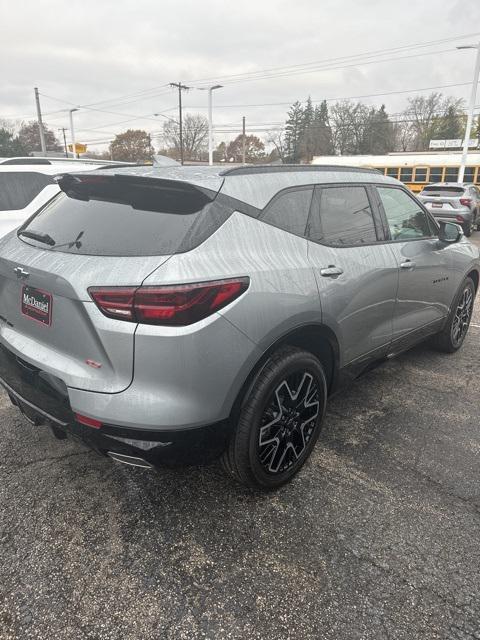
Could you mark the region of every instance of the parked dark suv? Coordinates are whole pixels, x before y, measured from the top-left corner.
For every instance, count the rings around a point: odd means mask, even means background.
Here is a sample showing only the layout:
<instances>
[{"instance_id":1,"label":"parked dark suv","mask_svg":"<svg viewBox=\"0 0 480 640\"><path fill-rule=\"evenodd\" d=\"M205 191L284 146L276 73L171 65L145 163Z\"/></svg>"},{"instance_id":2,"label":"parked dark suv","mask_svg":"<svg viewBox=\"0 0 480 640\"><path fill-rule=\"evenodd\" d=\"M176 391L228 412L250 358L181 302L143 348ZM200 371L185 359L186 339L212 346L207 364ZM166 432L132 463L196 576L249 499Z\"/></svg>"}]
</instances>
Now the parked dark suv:
<instances>
[{"instance_id":1,"label":"parked dark suv","mask_svg":"<svg viewBox=\"0 0 480 640\"><path fill-rule=\"evenodd\" d=\"M438 224L418 200L397 181L370 170L335 167L258 167L231 168L121 168L66 175L58 179L61 192L18 230L0 240L0 380L14 404L32 420L50 425L56 435L77 434L98 451L125 463L143 466L220 454L230 475L252 488L272 489L291 479L308 458L319 435L328 395L373 364L431 336L438 348L451 353L461 346L469 325L479 278L479 253L456 224Z\"/></svg>"}]
</instances>

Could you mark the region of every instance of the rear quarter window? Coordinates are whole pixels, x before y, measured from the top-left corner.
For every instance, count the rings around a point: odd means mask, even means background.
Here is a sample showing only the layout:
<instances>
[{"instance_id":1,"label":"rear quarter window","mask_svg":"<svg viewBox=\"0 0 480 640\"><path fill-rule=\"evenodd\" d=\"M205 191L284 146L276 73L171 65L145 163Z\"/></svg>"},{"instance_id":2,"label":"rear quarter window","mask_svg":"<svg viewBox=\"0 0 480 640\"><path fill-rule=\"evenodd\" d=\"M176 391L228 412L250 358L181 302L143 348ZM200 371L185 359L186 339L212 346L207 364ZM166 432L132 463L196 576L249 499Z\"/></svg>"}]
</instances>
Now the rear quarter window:
<instances>
[{"instance_id":1,"label":"rear quarter window","mask_svg":"<svg viewBox=\"0 0 480 640\"><path fill-rule=\"evenodd\" d=\"M0 172L0 211L17 210L23 209L49 184L53 184L53 180L51 176L35 172L6 172Z\"/></svg>"},{"instance_id":2,"label":"rear quarter window","mask_svg":"<svg viewBox=\"0 0 480 640\"><path fill-rule=\"evenodd\" d=\"M282 229L296 235L304 236L307 224L313 192L312 186L307 188L290 190L284 192L280 192L266 207L260 218L262 221Z\"/></svg>"}]
</instances>

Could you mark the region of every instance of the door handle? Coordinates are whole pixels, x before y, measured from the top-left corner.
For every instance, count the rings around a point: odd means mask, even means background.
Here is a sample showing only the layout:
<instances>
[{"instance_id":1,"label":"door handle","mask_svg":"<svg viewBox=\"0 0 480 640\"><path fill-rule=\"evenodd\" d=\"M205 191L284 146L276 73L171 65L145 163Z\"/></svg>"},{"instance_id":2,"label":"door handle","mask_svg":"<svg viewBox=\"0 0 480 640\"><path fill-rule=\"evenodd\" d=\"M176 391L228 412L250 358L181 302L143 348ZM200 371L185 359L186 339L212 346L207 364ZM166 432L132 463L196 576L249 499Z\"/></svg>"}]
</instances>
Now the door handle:
<instances>
[{"instance_id":1,"label":"door handle","mask_svg":"<svg viewBox=\"0 0 480 640\"><path fill-rule=\"evenodd\" d=\"M410 269L410 270L415 268L416 264L415 262L410 260L411 259L408 259L401 263L400 262L400 267L403 269Z\"/></svg>"},{"instance_id":2,"label":"door handle","mask_svg":"<svg viewBox=\"0 0 480 640\"><path fill-rule=\"evenodd\" d=\"M330 265L326 268L322 268L320 271L321 276L326 277L335 277L339 276L343 274L343 269L334 265Z\"/></svg>"}]
</instances>

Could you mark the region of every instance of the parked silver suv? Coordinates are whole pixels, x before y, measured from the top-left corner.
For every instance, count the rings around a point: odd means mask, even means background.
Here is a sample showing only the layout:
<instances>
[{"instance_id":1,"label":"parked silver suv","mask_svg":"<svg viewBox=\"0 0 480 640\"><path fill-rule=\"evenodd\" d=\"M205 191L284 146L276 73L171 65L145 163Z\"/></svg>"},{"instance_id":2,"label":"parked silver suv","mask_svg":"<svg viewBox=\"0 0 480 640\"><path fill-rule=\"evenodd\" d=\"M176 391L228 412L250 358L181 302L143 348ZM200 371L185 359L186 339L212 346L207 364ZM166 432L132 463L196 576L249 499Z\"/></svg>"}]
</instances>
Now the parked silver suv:
<instances>
[{"instance_id":1,"label":"parked silver suv","mask_svg":"<svg viewBox=\"0 0 480 640\"><path fill-rule=\"evenodd\" d=\"M49 424L56 436L77 435L98 451L125 462L142 466L200 460L221 453L224 466L233 477L253 488L272 489L287 481L303 466L318 438L328 396L370 366L432 335L438 347L451 353L460 347L468 329L479 278L479 254L454 223L439 225L402 184L371 170L338 167L175 168L127 168L66 175L59 178L60 194L22 227L0 241L0 380L14 404L32 420Z\"/></svg>"},{"instance_id":2,"label":"parked silver suv","mask_svg":"<svg viewBox=\"0 0 480 640\"><path fill-rule=\"evenodd\" d=\"M479 228L480 222L480 190L474 185L466 183L435 183L425 187L419 195L419 198L425 206L438 221L455 222L461 225L466 236L469 237L475 229Z\"/></svg>"}]
</instances>

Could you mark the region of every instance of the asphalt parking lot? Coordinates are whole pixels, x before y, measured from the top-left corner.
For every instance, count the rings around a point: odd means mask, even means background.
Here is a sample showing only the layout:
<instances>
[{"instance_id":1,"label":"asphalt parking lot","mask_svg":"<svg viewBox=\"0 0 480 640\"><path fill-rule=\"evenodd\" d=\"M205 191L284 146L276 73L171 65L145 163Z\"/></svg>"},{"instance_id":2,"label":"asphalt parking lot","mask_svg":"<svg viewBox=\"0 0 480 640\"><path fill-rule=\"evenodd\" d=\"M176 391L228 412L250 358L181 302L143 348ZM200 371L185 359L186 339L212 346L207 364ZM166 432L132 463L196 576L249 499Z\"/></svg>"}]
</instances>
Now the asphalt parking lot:
<instances>
[{"instance_id":1,"label":"asphalt parking lot","mask_svg":"<svg viewBox=\"0 0 480 640\"><path fill-rule=\"evenodd\" d=\"M122 466L91 453L75 442L56 441L45 427L31 427L0 393L0 639L225 639L457 639L480 638L480 424L480 303L463 349L453 356L441 355L422 346L369 373L344 394L331 401L322 436L309 464L293 483L273 495L255 496L227 481L217 465L156 473Z\"/></svg>"}]
</instances>

